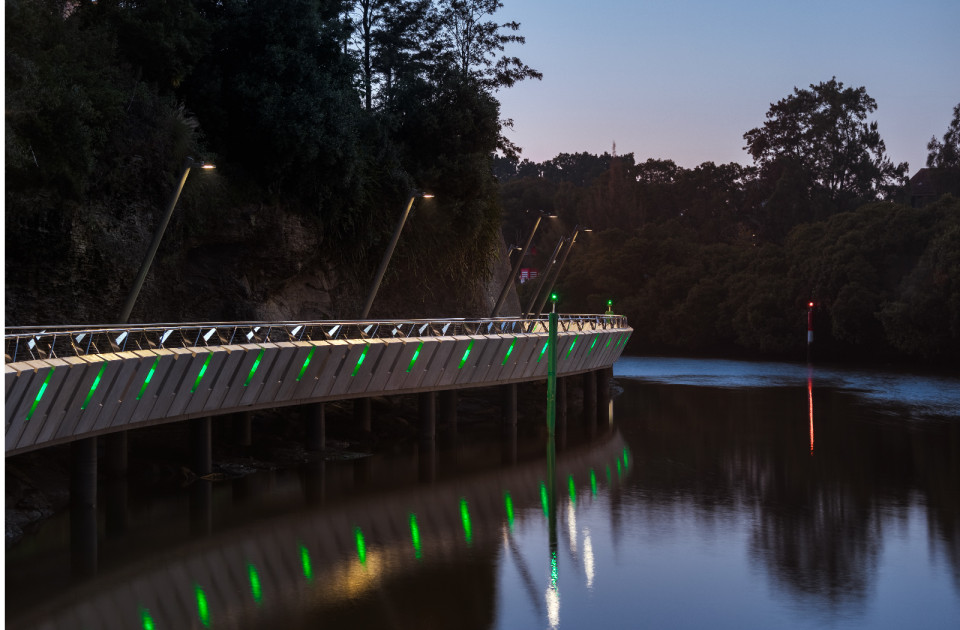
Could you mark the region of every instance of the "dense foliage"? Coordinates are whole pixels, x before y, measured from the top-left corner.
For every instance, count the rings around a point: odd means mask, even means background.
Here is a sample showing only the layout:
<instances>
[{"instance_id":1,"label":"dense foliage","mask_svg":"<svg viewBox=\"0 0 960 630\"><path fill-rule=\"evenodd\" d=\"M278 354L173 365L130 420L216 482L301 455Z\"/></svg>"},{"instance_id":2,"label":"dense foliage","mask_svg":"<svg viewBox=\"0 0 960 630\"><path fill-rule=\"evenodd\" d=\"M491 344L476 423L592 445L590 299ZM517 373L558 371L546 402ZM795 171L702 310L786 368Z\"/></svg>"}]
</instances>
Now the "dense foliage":
<instances>
[{"instance_id":1,"label":"dense foliage","mask_svg":"<svg viewBox=\"0 0 960 630\"><path fill-rule=\"evenodd\" d=\"M533 222L527 210L545 210L560 216L537 233L538 252L527 266L544 269L554 245L576 225L593 227L593 233L579 238L556 283L564 312L600 312L611 298L616 312L630 317L633 351L760 355L802 358L805 354L808 302L814 301L815 353L824 358L925 360L952 364L960 352L960 199L948 194L933 203L913 208L903 164L895 167L886 159L877 127L863 117L876 106L863 89L844 89L835 79L772 104L767 124L744 134L757 162L752 166L706 163L687 170L666 159L636 163L632 154L563 154L542 164L499 158L494 169L501 180L507 242L522 243ZM931 141L931 164L948 166L956 119L941 143ZM938 182L960 183L960 170L940 168ZM539 283L527 282L520 290L528 297Z\"/></svg>"},{"instance_id":2,"label":"dense foliage","mask_svg":"<svg viewBox=\"0 0 960 630\"><path fill-rule=\"evenodd\" d=\"M339 281L362 291L412 190L435 192L436 198L415 212L387 279L417 278L427 293L466 299L488 272L497 247L500 212L491 158L504 141L496 91L540 74L504 52L506 44L523 42L516 23L499 24L490 18L503 4L494 0L52 0L12 0L6 3L6 148L7 322L46 323L60 315L46 297L32 295L30 278L43 277L59 292L55 299L79 305L79 317L110 321L135 270L187 155L217 162L215 177L190 177L157 263L170 276L197 273L188 268L189 247L224 239L218 232L249 229L263 208L291 215L317 245L295 268L339 266ZM357 298L349 296L343 307L320 315L349 316ZM190 313L194 317L242 317L243 313ZM166 317L189 316L168 310Z\"/></svg>"}]
</instances>

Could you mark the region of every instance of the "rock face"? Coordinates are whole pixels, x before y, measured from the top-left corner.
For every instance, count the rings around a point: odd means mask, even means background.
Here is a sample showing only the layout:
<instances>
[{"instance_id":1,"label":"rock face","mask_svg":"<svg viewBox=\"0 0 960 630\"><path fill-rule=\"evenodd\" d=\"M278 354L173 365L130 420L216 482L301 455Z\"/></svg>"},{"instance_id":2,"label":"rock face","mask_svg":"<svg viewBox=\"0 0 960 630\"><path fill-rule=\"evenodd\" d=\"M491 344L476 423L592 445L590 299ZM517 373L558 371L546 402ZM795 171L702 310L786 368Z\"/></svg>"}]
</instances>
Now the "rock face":
<instances>
[{"instance_id":1,"label":"rock face","mask_svg":"<svg viewBox=\"0 0 960 630\"><path fill-rule=\"evenodd\" d=\"M241 206L219 213L196 216L175 211L129 319L131 323L348 319L358 316L381 251L371 248L369 261L346 264L341 244L331 242L316 222L276 206ZM62 210L31 217L31 225L8 224L5 313L7 326L115 323L160 219L147 210L139 220L117 219L107 211L86 207L81 211ZM472 282L453 281L441 263L427 270L405 267L403 257L394 255L370 317L488 317L510 270L509 261L501 239L498 260L477 260ZM500 313L515 314L520 310L514 291Z\"/></svg>"}]
</instances>

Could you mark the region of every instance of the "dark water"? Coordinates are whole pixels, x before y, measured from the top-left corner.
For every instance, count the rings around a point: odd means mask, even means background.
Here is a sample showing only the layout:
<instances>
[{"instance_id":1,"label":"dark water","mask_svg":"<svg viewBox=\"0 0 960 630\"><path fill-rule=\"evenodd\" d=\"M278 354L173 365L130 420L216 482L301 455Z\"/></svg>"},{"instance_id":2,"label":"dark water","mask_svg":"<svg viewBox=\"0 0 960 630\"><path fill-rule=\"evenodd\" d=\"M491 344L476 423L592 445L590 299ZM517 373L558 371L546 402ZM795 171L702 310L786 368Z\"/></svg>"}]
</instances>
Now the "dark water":
<instances>
[{"instance_id":1,"label":"dark water","mask_svg":"<svg viewBox=\"0 0 960 630\"><path fill-rule=\"evenodd\" d=\"M960 628L960 378L875 371L833 370L786 364L625 358L614 368L621 394L614 399L612 417L591 425L573 405L558 439L552 484L545 433L539 422L523 425L515 439L463 431L432 449L416 445L368 458L312 465L300 470L261 472L236 481L198 484L149 500L130 499L121 533L108 534L108 509L102 506L97 577L71 582L65 520L56 518L7 556L7 622L10 627L93 628L825 628Z\"/></svg>"}]
</instances>

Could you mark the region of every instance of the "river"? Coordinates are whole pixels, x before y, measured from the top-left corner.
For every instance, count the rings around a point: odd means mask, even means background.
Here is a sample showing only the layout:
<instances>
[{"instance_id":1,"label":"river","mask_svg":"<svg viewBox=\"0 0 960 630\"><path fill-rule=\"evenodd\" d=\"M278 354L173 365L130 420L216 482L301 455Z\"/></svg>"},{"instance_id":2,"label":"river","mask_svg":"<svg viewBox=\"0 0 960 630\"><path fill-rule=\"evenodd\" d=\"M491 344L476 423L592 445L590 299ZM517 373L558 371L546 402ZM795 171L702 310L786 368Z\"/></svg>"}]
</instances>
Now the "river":
<instances>
[{"instance_id":1,"label":"river","mask_svg":"<svg viewBox=\"0 0 960 630\"><path fill-rule=\"evenodd\" d=\"M368 457L263 471L230 481L192 483L159 496L131 498L124 507L123 528L111 532L109 507L102 505L96 576L70 579L69 523L54 517L6 555L7 623L14 628L579 628L951 628L960 621L960 377L889 370L815 367L800 364L624 357L615 365L615 398L599 424L582 418L573 394L566 426L559 429L552 460L542 419L525 418L514 437L466 426L431 447L411 442Z\"/></svg>"}]
</instances>

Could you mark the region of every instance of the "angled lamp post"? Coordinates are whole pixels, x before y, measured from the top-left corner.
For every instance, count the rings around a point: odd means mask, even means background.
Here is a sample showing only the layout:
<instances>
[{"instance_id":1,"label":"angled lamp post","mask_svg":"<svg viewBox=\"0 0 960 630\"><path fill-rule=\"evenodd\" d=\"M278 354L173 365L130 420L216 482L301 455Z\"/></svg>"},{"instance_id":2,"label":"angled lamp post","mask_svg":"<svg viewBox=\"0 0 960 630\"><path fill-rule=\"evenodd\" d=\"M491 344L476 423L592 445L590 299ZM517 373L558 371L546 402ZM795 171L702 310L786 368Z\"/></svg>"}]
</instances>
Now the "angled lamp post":
<instances>
[{"instance_id":1,"label":"angled lamp post","mask_svg":"<svg viewBox=\"0 0 960 630\"><path fill-rule=\"evenodd\" d=\"M412 208L415 199L420 198L433 198L434 195L416 191L412 193L401 217L397 225L377 271L372 285L367 296L365 304L360 315L360 319L367 319L374 300L381 284L387 266L393 253L406 220Z\"/></svg>"},{"instance_id":2,"label":"angled lamp post","mask_svg":"<svg viewBox=\"0 0 960 630\"><path fill-rule=\"evenodd\" d=\"M206 170L215 169L215 165L202 162L197 162L191 157L186 157L180 175L178 185L168 204L167 208L155 233L151 244L146 255L120 314L118 323L123 324L128 323L131 312L159 246L166 228L170 220L191 169L197 167Z\"/></svg>"},{"instance_id":3,"label":"angled lamp post","mask_svg":"<svg viewBox=\"0 0 960 630\"><path fill-rule=\"evenodd\" d=\"M564 243L567 239L561 236L557 244L550 257L545 270L543 274L539 276L539 280L536 291L532 295L527 307L524 312L525 316L535 316L533 313L533 308L546 282L547 278L551 271L553 266L556 262L559 253Z\"/></svg>"},{"instance_id":4,"label":"angled lamp post","mask_svg":"<svg viewBox=\"0 0 960 630\"><path fill-rule=\"evenodd\" d=\"M535 234L543 218L556 218L557 214L550 214L540 211L538 214L536 221L523 247L519 256L510 273L504 285L490 316L492 318L496 318L505 300L510 288L515 280L521 264L531 244Z\"/></svg>"},{"instance_id":5,"label":"angled lamp post","mask_svg":"<svg viewBox=\"0 0 960 630\"><path fill-rule=\"evenodd\" d=\"M533 312L535 317L539 315L545 304L547 297L551 295L561 270L567 259L579 233L580 232L592 232L592 229L577 225L573 234L569 239L569 243L564 251L562 258L557 265L556 269L553 274L553 278L547 290L542 296L536 306L536 310Z\"/></svg>"}]
</instances>

